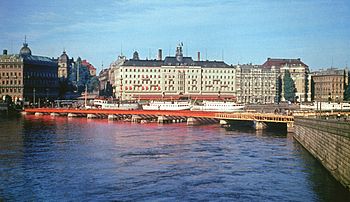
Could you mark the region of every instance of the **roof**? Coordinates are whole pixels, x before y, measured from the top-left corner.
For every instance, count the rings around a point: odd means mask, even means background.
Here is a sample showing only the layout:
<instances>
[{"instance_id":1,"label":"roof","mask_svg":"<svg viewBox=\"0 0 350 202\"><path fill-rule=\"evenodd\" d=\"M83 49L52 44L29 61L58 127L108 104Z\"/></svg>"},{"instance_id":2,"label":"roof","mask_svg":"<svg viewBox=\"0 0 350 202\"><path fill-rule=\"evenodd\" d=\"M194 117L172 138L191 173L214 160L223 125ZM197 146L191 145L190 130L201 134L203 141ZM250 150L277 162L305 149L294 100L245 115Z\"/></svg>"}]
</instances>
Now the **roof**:
<instances>
[{"instance_id":1,"label":"roof","mask_svg":"<svg viewBox=\"0 0 350 202\"><path fill-rule=\"evenodd\" d=\"M19 54L8 54L6 55L0 55L0 58L1 60L6 59L20 59Z\"/></svg>"},{"instance_id":2,"label":"roof","mask_svg":"<svg viewBox=\"0 0 350 202\"><path fill-rule=\"evenodd\" d=\"M96 68L90 63L86 60L84 60L86 59L82 60L81 64L84 66L85 66L90 70L96 70Z\"/></svg>"},{"instance_id":3,"label":"roof","mask_svg":"<svg viewBox=\"0 0 350 202\"><path fill-rule=\"evenodd\" d=\"M172 57L169 56L165 57L164 61L164 65L169 66L194 66L195 64L191 57L183 57L180 63L179 61L178 61L176 57Z\"/></svg>"},{"instance_id":4,"label":"roof","mask_svg":"<svg viewBox=\"0 0 350 202\"><path fill-rule=\"evenodd\" d=\"M23 43L23 47L20 49L20 53L19 54L23 56L30 55L32 54L30 48L29 48L27 43Z\"/></svg>"},{"instance_id":5,"label":"roof","mask_svg":"<svg viewBox=\"0 0 350 202\"><path fill-rule=\"evenodd\" d=\"M312 72L312 75L315 76L345 76L347 75L347 71L346 69L330 68L328 69L323 70L325 69L323 69L318 71Z\"/></svg>"},{"instance_id":6,"label":"roof","mask_svg":"<svg viewBox=\"0 0 350 202\"><path fill-rule=\"evenodd\" d=\"M211 67L220 68L227 67L231 67L224 62L222 61L195 61L190 57L183 57L181 63L177 61L176 57L172 57L168 56L163 60L138 60L130 59L125 61L121 66L125 66L146 67L151 67L172 66L192 66Z\"/></svg>"},{"instance_id":7,"label":"roof","mask_svg":"<svg viewBox=\"0 0 350 202\"><path fill-rule=\"evenodd\" d=\"M37 64L48 65L57 66L57 62L55 60L48 57L43 56L27 55L25 56L21 56L23 59L24 63L29 64Z\"/></svg>"},{"instance_id":8,"label":"roof","mask_svg":"<svg viewBox=\"0 0 350 202\"><path fill-rule=\"evenodd\" d=\"M20 56L19 54L11 54L9 55L0 55L0 59L23 59L23 63L28 64L45 65L57 66L57 61L48 57L42 56L28 55L24 55Z\"/></svg>"},{"instance_id":9,"label":"roof","mask_svg":"<svg viewBox=\"0 0 350 202\"><path fill-rule=\"evenodd\" d=\"M62 63L67 63L69 60L69 58L67 54L66 55L66 51L63 51L63 52L59 58L58 61Z\"/></svg>"},{"instance_id":10,"label":"roof","mask_svg":"<svg viewBox=\"0 0 350 202\"><path fill-rule=\"evenodd\" d=\"M206 60L208 61L196 61L195 63L197 66L208 67L220 68L224 68L231 67L231 66L222 61L210 61Z\"/></svg>"},{"instance_id":11,"label":"roof","mask_svg":"<svg viewBox=\"0 0 350 202\"><path fill-rule=\"evenodd\" d=\"M163 65L163 61L159 60L137 60L129 59L131 60L127 60L121 65L124 66L134 66L151 67L161 67L159 66Z\"/></svg>"},{"instance_id":12,"label":"roof","mask_svg":"<svg viewBox=\"0 0 350 202\"><path fill-rule=\"evenodd\" d=\"M301 66L308 67L308 65L307 65L300 60L300 58L296 59L280 59L274 58L276 59L268 58L266 62L262 65L265 68L269 68L274 67L279 68L285 66Z\"/></svg>"}]
</instances>

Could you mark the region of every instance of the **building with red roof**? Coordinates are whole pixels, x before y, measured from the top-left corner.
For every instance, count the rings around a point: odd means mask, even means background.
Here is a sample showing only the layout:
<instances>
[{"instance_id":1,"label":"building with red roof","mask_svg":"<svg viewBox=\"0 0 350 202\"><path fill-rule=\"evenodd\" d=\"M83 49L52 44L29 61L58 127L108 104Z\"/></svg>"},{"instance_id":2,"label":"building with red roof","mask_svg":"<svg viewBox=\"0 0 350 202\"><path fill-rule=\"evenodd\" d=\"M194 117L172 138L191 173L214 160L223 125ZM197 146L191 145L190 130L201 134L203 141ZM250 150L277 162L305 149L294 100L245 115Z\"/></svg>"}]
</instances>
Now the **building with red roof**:
<instances>
[{"instance_id":1,"label":"building with red roof","mask_svg":"<svg viewBox=\"0 0 350 202\"><path fill-rule=\"evenodd\" d=\"M267 58L267 61L263 64L263 68L276 69L280 71L280 77L282 82L281 95L281 101L285 101L284 96L284 85L283 78L286 71L289 71L294 82L296 90L295 95L296 95L295 100L296 101L302 102L311 101L311 77L308 65L307 65L303 62L302 62L300 58L294 59Z\"/></svg>"},{"instance_id":2,"label":"building with red roof","mask_svg":"<svg viewBox=\"0 0 350 202\"><path fill-rule=\"evenodd\" d=\"M96 68L90 63L86 60L82 60L81 65L86 66L88 69L91 77L92 76L96 76Z\"/></svg>"}]
</instances>

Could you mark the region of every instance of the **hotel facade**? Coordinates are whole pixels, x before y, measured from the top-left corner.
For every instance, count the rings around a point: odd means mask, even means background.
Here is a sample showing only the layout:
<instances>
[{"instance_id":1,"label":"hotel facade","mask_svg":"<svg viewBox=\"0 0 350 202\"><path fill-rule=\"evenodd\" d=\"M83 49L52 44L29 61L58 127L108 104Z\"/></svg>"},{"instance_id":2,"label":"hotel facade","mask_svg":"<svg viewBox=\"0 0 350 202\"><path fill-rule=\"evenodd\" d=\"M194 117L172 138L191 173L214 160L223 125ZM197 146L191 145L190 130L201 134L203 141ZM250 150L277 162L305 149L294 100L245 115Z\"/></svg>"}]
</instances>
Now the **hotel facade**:
<instances>
[{"instance_id":1,"label":"hotel facade","mask_svg":"<svg viewBox=\"0 0 350 202\"><path fill-rule=\"evenodd\" d=\"M110 70L111 82L113 86L115 97L125 100L136 99L177 99L181 97L185 97L193 99L225 99L236 100L236 68L227 64L222 61L201 61L199 56L196 62L190 57L184 57L182 51L182 46L177 47L175 57L167 56L163 61L161 57L162 53L160 49L157 60L140 60L136 51L132 60L121 57L110 66Z\"/></svg>"}]
</instances>

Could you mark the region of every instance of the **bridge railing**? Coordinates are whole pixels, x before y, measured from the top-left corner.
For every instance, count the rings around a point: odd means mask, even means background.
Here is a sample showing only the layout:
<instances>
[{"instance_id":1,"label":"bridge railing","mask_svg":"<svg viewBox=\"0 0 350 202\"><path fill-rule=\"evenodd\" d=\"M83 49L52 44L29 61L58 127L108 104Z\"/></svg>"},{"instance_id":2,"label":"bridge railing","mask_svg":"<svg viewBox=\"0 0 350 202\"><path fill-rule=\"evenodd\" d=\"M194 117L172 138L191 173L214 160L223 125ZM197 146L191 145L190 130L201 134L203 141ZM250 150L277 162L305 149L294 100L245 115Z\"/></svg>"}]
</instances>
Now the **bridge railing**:
<instances>
[{"instance_id":1,"label":"bridge railing","mask_svg":"<svg viewBox=\"0 0 350 202\"><path fill-rule=\"evenodd\" d=\"M293 116L281 115L269 113L216 113L215 116L216 118L223 119L242 120L260 121L271 122L284 122L282 123L292 122L294 121L294 117Z\"/></svg>"}]
</instances>

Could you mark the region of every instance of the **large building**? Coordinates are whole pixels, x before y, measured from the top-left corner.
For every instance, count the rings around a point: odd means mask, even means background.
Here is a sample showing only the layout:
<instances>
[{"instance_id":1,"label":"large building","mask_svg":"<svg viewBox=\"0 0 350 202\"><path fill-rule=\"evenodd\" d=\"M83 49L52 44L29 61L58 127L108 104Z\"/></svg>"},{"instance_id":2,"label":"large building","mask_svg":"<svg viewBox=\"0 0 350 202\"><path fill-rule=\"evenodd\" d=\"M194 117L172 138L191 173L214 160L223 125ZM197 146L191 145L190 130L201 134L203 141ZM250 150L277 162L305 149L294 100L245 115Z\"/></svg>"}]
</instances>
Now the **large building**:
<instances>
[{"instance_id":1,"label":"large building","mask_svg":"<svg viewBox=\"0 0 350 202\"><path fill-rule=\"evenodd\" d=\"M267 60L262 66L269 69L274 68L280 71L280 75L282 83L281 90L281 98L280 96L281 101L285 101L284 94L284 85L283 78L286 71L289 71L292 79L293 79L295 86L296 90L295 95L296 95L295 100L301 102L311 101L311 75L309 74L309 70L308 65L307 65L300 60L300 58L296 59L276 59L268 58Z\"/></svg>"},{"instance_id":2,"label":"large building","mask_svg":"<svg viewBox=\"0 0 350 202\"><path fill-rule=\"evenodd\" d=\"M37 56L33 55L26 41L18 54L8 54L6 49L0 57L0 96L10 95L14 101L20 100L21 101L39 102L39 101L43 102L47 100L56 98L58 94L58 66L56 61L50 58L42 56Z\"/></svg>"},{"instance_id":3,"label":"large building","mask_svg":"<svg viewBox=\"0 0 350 202\"><path fill-rule=\"evenodd\" d=\"M237 65L236 71L237 87L237 101L241 103L251 103L258 104L256 103L262 104L273 103L278 102L279 88L279 70L273 67L271 68L264 68L260 65L244 64L246 65Z\"/></svg>"},{"instance_id":4,"label":"large building","mask_svg":"<svg viewBox=\"0 0 350 202\"><path fill-rule=\"evenodd\" d=\"M319 101L325 101L338 102L343 101L344 97L344 92L346 87L349 83L349 77L347 69L343 69L331 68L329 69L317 71L312 73L313 91L313 96L314 100Z\"/></svg>"},{"instance_id":5,"label":"large building","mask_svg":"<svg viewBox=\"0 0 350 202\"><path fill-rule=\"evenodd\" d=\"M121 57L115 62L111 64L110 71L110 76L114 77L111 81L114 88L114 93L116 97L123 99L162 99L160 98L176 99L180 97L190 97L193 99L236 99L236 69L232 66L228 65L222 61L201 61L199 57L197 62L190 57L184 57L182 51L182 45L177 47L175 56L167 56L163 61L161 49L158 52L158 56L157 60L140 60L137 53L134 53L133 59L128 59Z\"/></svg>"}]
</instances>

